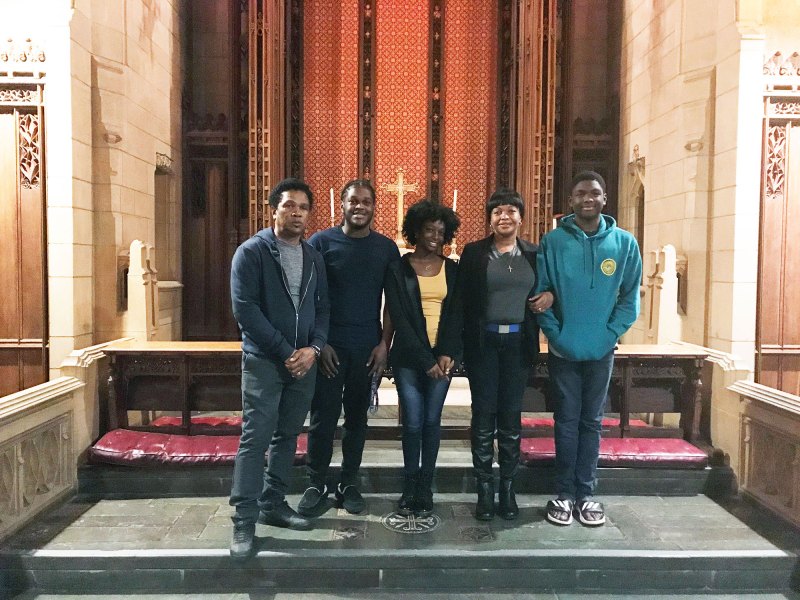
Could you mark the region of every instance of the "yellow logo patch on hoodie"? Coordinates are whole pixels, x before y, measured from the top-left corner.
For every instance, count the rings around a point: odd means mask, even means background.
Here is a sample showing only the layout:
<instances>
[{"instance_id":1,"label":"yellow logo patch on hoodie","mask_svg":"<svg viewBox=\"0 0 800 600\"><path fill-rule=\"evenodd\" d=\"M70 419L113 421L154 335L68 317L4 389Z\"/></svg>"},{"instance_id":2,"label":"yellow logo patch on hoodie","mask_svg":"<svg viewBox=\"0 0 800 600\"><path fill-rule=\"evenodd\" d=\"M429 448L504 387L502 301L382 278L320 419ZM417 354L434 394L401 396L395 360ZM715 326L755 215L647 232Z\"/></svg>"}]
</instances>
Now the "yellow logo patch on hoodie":
<instances>
[{"instance_id":1,"label":"yellow logo patch on hoodie","mask_svg":"<svg viewBox=\"0 0 800 600\"><path fill-rule=\"evenodd\" d=\"M617 266L615 260L611 259L612 258L607 258L602 262L600 267L602 272L607 276L611 276L615 273Z\"/></svg>"}]
</instances>

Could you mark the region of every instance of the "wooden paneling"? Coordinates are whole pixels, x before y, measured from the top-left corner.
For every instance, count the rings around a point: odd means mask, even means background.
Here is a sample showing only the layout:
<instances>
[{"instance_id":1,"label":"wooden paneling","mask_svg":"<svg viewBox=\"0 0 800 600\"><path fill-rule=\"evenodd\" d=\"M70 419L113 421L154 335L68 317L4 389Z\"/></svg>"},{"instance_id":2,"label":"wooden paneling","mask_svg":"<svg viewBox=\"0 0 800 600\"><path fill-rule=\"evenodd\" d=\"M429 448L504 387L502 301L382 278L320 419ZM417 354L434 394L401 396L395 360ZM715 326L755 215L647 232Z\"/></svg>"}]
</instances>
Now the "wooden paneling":
<instances>
[{"instance_id":1,"label":"wooden paneling","mask_svg":"<svg viewBox=\"0 0 800 600\"><path fill-rule=\"evenodd\" d=\"M0 382L0 396L41 383L47 379L45 281L43 211L44 202L42 133L43 115L39 107L23 110L7 107L0 112L0 240L2 244L0 255Z\"/></svg>"},{"instance_id":2,"label":"wooden paneling","mask_svg":"<svg viewBox=\"0 0 800 600\"><path fill-rule=\"evenodd\" d=\"M188 340L217 340L236 339L238 332L231 312L229 286L230 266L232 254L227 241L227 233L235 228L235 212L230 205L235 201L229 198L227 164L225 158L204 160L194 159L189 162L193 186L192 196L184 214L184 264L183 273L185 289L189 291L184 297L183 308L183 322L184 338Z\"/></svg>"},{"instance_id":3,"label":"wooden paneling","mask_svg":"<svg viewBox=\"0 0 800 600\"><path fill-rule=\"evenodd\" d=\"M800 296L800 121L796 121L800 106L798 99L767 96L765 100L762 182L761 217L756 355L756 380L760 383L794 394L800 394L800 312L797 307Z\"/></svg>"}]
</instances>

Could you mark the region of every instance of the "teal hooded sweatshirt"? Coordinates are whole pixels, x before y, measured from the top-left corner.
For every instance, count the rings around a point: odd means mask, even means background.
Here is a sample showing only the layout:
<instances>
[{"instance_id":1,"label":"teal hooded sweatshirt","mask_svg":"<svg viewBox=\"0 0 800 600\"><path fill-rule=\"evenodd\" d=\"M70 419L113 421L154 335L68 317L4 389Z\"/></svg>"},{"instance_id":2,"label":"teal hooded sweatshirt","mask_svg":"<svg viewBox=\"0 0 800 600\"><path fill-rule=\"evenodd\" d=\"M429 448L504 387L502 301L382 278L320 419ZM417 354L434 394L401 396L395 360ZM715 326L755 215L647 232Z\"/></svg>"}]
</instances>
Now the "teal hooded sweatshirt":
<instances>
[{"instance_id":1,"label":"teal hooded sweatshirt","mask_svg":"<svg viewBox=\"0 0 800 600\"><path fill-rule=\"evenodd\" d=\"M630 328L637 318L640 310L639 290L642 273L642 261L637 242L630 233L617 227L614 219L607 215L601 215L599 230L591 238L575 224L575 214L562 217L558 228L548 233L542 238L537 256L537 292L548 290L555 295L553 307L538 315L539 326L548 339L549 346L564 358L574 361L598 360L614 348L619 338Z\"/></svg>"}]
</instances>

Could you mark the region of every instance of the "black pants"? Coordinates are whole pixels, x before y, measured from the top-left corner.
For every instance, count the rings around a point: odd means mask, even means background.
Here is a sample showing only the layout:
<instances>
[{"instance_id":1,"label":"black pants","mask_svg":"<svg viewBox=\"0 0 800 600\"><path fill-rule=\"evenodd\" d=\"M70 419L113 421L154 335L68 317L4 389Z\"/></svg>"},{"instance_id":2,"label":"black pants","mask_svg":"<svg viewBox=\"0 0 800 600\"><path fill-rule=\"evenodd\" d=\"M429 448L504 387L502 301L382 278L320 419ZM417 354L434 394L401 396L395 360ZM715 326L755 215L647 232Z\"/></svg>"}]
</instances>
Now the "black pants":
<instances>
[{"instance_id":1,"label":"black pants","mask_svg":"<svg viewBox=\"0 0 800 600\"><path fill-rule=\"evenodd\" d=\"M340 362L337 376L328 378L318 369L315 394L312 402L308 435L308 453L307 470L311 485L320 487L326 483L328 469L331 461L334 437L338 420L344 408L344 424L342 438L342 450L343 454L341 480L342 485L356 485L365 443L371 379L366 365L373 348L346 349L334 347Z\"/></svg>"},{"instance_id":2,"label":"black pants","mask_svg":"<svg viewBox=\"0 0 800 600\"><path fill-rule=\"evenodd\" d=\"M475 476L479 482L492 480L493 443L496 435L498 446L498 459L501 479L513 479L518 467L520 448L520 426L522 398L527 382L529 369L523 346L524 336L520 333L503 334L487 332L480 352L468 353L466 364L472 398L471 443Z\"/></svg>"}]
</instances>

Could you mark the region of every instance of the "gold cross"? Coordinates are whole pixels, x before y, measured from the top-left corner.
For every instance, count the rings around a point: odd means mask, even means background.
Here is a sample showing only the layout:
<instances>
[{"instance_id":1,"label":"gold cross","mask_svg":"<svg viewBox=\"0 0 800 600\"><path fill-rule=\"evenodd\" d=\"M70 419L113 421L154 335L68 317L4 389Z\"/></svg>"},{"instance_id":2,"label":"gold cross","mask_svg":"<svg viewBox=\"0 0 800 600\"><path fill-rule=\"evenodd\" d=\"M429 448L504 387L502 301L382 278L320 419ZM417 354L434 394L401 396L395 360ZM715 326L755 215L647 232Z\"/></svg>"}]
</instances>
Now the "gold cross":
<instances>
[{"instance_id":1,"label":"gold cross","mask_svg":"<svg viewBox=\"0 0 800 600\"><path fill-rule=\"evenodd\" d=\"M419 188L418 183L408 184L404 183L404 170L398 167L397 174L397 180L393 183L387 184L383 184L382 188L389 193L397 195L397 235L396 242L399 248L404 248L405 244L402 235L402 225L404 213L404 197L406 192L417 192Z\"/></svg>"}]
</instances>

